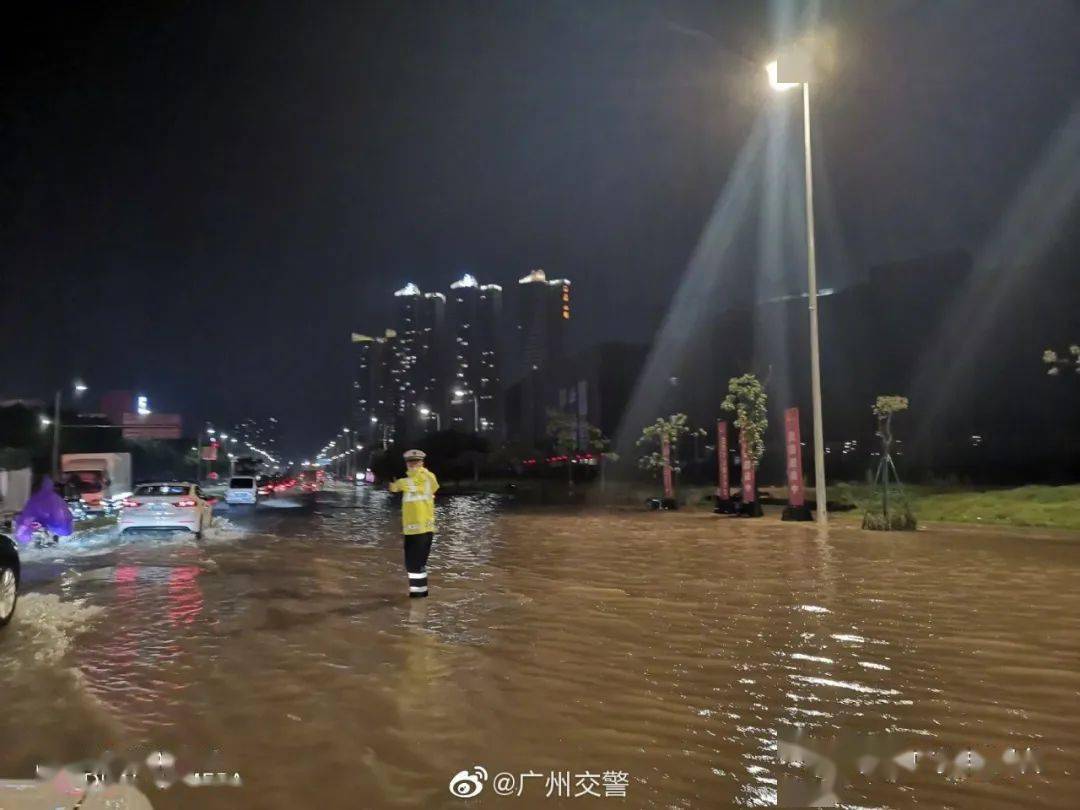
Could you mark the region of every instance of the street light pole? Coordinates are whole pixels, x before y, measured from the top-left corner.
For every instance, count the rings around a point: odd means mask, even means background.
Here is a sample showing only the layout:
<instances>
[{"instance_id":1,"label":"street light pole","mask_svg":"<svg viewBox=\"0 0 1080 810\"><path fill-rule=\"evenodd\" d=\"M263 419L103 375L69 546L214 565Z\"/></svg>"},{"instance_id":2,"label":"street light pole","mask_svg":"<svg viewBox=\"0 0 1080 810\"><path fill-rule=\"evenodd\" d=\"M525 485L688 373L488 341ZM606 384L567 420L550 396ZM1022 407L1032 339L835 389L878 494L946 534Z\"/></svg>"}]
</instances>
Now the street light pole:
<instances>
[{"instance_id":1,"label":"street light pole","mask_svg":"<svg viewBox=\"0 0 1080 810\"><path fill-rule=\"evenodd\" d=\"M60 475L60 441L62 389L57 389L54 398L54 408L51 467L54 483L59 481ZM76 378L73 384L74 398L78 399L89 387L80 378Z\"/></svg>"},{"instance_id":2,"label":"street light pole","mask_svg":"<svg viewBox=\"0 0 1080 810\"><path fill-rule=\"evenodd\" d=\"M474 432L479 438L479 403L478 396L475 390L472 393L474 409ZM477 456L474 456L473 473L474 471L474 482L479 482L479 461Z\"/></svg>"},{"instance_id":3,"label":"street light pole","mask_svg":"<svg viewBox=\"0 0 1080 810\"><path fill-rule=\"evenodd\" d=\"M823 525L827 523L827 511L820 361L818 313L818 295L816 273L816 254L810 118L810 95L809 82L802 82L803 108L806 220L808 263L808 301L810 321L812 403L814 446L816 514L817 522Z\"/></svg>"},{"instance_id":4,"label":"street light pole","mask_svg":"<svg viewBox=\"0 0 1080 810\"><path fill-rule=\"evenodd\" d=\"M453 392L458 398L458 402L462 401L467 393L471 394L473 402L474 418L474 434L479 435L479 403L478 396L475 390L467 392L462 388ZM479 482L479 472L478 459L474 454L474 482Z\"/></svg>"},{"instance_id":5,"label":"street light pole","mask_svg":"<svg viewBox=\"0 0 1080 810\"><path fill-rule=\"evenodd\" d=\"M810 82L813 71L813 57L804 49L800 51L789 52L788 56L792 61L789 70L801 79L797 82L781 81L779 62L775 61L765 66L772 89L782 92L801 86L803 106L806 238L807 242L808 304L810 323L811 376L815 475L816 519L821 526L827 524L827 502L825 472L818 314L819 304L816 273L816 254L810 114Z\"/></svg>"},{"instance_id":6,"label":"street light pole","mask_svg":"<svg viewBox=\"0 0 1080 810\"><path fill-rule=\"evenodd\" d=\"M55 393L54 404L53 432L52 451L52 474L54 483L59 482L60 475L59 466L60 420L61 398L61 390L57 389Z\"/></svg>"},{"instance_id":7,"label":"street light pole","mask_svg":"<svg viewBox=\"0 0 1080 810\"><path fill-rule=\"evenodd\" d=\"M425 406L419 408L419 414L429 421L431 417L434 417L436 424L436 432L441 432L441 418L439 413Z\"/></svg>"}]
</instances>

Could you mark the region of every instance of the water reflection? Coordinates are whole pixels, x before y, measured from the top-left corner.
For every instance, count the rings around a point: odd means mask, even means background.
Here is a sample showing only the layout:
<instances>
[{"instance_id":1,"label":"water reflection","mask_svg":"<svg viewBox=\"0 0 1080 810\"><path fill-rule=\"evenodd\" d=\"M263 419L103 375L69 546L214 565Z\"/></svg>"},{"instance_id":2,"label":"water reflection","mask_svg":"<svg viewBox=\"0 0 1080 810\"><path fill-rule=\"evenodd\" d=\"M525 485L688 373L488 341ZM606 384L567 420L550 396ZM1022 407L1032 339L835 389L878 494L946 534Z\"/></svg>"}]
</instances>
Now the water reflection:
<instances>
[{"instance_id":1,"label":"water reflection","mask_svg":"<svg viewBox=\"0 0 1080 810\"><path fill-rule=\"evenodd\" d=\"M197 579L202 570L196 566L180 566L170 569L168 586L169 616L174 629L182 625L191 625L203 611L203 596Z\"/></svg>"}]
</instances>

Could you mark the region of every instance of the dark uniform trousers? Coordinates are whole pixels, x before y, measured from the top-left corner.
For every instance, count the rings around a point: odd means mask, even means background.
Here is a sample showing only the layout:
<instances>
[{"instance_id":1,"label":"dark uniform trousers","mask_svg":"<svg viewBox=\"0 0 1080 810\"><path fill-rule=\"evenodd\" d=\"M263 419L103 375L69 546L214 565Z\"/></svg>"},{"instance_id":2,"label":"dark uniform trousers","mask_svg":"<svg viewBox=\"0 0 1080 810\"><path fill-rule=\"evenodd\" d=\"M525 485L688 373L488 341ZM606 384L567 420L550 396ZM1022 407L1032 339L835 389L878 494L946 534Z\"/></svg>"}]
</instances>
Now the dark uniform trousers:
<instances>
[{"instance_id":1,"label":"dark uniform trousers","mask_svg":"<svg viewBox=\"0 0 1080 810\"><path fill-rule=\"evenodd\" d=\"M415 598L428 596L428 587L426 567L433 539L433 532L428 533L407 535L404 536L404 553L409 582L409 596Z\"/></svg>"}]
</instances>

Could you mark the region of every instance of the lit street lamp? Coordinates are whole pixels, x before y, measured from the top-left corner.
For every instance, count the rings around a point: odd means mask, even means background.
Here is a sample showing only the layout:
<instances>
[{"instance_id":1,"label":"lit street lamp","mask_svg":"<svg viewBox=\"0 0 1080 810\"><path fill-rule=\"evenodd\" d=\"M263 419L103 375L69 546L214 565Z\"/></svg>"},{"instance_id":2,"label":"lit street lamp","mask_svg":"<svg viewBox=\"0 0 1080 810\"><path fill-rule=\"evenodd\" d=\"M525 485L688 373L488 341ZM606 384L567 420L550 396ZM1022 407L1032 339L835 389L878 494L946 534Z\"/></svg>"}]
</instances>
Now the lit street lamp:
<instances>
[{"instance_id":1,"label":"lit street lamp","mask_svg":"<svg viewBox=\"0 0 1080 810\"><path fill-rule=\"evenodd\" d=\"M779 80L780 67L776 60L766 66L770 84L775 91L783 92L802 85L804 149L806 229L808 268L808 301L810 321L811 376L815 474L816 517L819 524L827 523L826 491L819 344L818 311L818 295L816 273L816 258L810 117L809 75L804 75L801 82L784 82Z\"/></svg>"},{"instance_id":2,"label":"lit street lamp","mask_svg":"<svg viewBox=\"0 0 1080 810\"><path fill-rule=\"evenodd\" d=\"M441 423L440 414L431 410L431 409L425 406L421 406L419 408L419 412L423 417L429 418L433 416L436 422L436 432L441 432Z\"/></svg>"}]
</instances>

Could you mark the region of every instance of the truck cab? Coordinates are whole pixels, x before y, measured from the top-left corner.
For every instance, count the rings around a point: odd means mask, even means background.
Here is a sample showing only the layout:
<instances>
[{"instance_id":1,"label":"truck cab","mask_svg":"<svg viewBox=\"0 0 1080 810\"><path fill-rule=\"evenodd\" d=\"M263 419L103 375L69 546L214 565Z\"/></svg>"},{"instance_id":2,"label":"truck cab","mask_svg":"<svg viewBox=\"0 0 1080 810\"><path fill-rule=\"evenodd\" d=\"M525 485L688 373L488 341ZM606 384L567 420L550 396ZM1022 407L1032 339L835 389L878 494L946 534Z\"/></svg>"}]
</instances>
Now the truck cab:
<instances>
[{"instance_id":1,"label":"truck cab","mask_svg":"<svg viewBox=\"0 0 1080 810\"><path fill-rule=\"evenodd\" d=\"M61 484L64 497L69 500L78 499L88 513L102 513L110 511L131 494L131 458L129 453L82 453L78 454L66 454L61 457Z\"/></svg>"}]
</instances>

